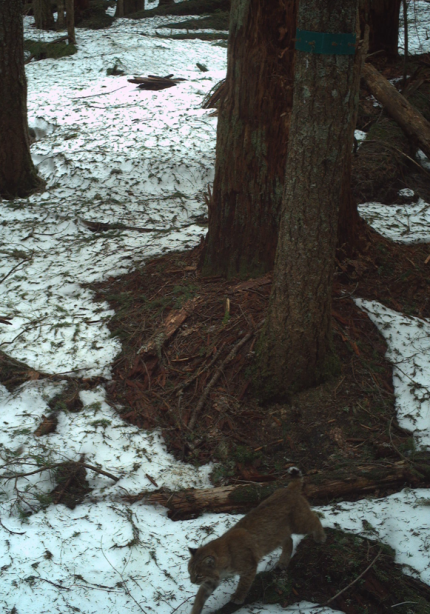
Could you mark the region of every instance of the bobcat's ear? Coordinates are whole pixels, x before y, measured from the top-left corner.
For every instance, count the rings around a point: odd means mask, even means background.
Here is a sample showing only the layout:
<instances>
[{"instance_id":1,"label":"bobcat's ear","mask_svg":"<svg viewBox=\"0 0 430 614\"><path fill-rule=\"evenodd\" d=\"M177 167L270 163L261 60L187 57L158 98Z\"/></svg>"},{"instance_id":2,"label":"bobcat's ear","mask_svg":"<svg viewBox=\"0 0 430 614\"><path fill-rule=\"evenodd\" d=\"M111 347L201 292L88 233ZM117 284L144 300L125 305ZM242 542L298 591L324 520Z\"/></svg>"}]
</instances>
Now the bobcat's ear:
<instances>
[{"instance_id":1,"label":"bobcat's ear","mask_svg":"<svg viewBox=\"0 0 430 614\"><path fill-rule=\"evenodd\" d=\"M197 548L194 548L188 547L189 551L192 557L193 556L194 556L197 551Z\"/></svg>"},{"instance_id":2,"label":"bobcat's ear","mask_svg":"<svg viewBox=\"0 0 430 614\"><path fill-rule=\"evenodd\" d=\"M211 568L214 568L215 566L215 558L212 556L207 556L203 561L204 564Z\"/></svg>"}]
</instances>

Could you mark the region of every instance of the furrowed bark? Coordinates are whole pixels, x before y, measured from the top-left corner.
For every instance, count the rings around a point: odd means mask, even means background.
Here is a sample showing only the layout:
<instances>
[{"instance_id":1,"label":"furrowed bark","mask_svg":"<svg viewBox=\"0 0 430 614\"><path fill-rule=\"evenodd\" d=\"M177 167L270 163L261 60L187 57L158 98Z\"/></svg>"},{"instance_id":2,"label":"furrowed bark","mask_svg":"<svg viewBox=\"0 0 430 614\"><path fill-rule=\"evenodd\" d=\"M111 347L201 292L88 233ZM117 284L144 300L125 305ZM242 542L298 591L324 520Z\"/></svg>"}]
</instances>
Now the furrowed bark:
<instances>
[{"instance_id":1,"label":"furrowed bark","mask_svg":"<svg viewBox=\"0 0 430 614\"><path fill-rule=\"evenodd\" d=\"M27 86L24 67L22 0L0 0L0 72L1 76L0 83L0 196L5 198L24 197L40 188L44 183L38 176L30 155L30 147L27 118Z\"/></svg>"},{"instance_id":2,"label":"furrowed bark","mask_svg":"<svg viewBox=\"0 0 430 614\"><path fill-rule=\"evenodd\" d=\"M215 178L209 210L209 228L203 266L204 274L249 277L258 277L273 267L278 231L279 215L282 198L288 137L289 116L292 102L294 30L297 0L268 3L264 0L232 0L226 85L226 95L220 106L218 121Z\"/></svg>"},{"instance_id":3,"label":"furrowed bark","mask_svg":"<svg viewBox=\"0 0 430 614\"><path fill-rule=\"evenodd\" d=\"M331 315L332 283L340 204L344 192L346 164L350 158L359 84L354 72L354 55L325 54L297 51L295 65L294 98L292 110L285 178L285 187L272 289L267 319L257 349L256 392L264 399L288 396L297 391L317 384L338 373L339 364L332 350L331 335ZM356 34L357 0L300 0L299 8L298 29L317 32Z\"/></svg>"}]
</instances>

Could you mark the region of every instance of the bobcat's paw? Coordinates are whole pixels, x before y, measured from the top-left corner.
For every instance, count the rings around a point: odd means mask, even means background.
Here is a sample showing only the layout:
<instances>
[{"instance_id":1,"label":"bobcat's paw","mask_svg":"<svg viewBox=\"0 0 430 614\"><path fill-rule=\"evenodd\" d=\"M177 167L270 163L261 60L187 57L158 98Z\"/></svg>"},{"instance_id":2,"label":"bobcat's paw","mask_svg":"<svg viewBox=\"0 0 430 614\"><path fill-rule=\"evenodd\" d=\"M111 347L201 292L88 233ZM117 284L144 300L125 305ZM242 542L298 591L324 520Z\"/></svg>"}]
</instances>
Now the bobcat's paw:
<instances>
[{"instance_id":1,"label":"bobcat's paw","mask_svg":"<svg viewBox=\"0 0 430 614\"><path fill-rule=\"evenodd\" d=\"M234 604L240 605L244 603L245 599L245 597L239 595L238 597L235 593L231 598L230 601Z\"/></svg>"}]
</instances>

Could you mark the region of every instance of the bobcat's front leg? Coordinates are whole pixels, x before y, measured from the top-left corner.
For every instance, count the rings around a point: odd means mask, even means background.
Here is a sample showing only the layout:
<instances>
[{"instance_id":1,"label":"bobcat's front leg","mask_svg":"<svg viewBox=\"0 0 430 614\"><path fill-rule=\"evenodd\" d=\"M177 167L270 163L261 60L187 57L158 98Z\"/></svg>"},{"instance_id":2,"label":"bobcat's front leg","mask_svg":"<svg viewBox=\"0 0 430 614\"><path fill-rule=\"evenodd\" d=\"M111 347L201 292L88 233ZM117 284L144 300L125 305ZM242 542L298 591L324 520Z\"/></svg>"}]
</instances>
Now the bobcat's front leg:
<instances>
[{"instance_id":1,"label":"bobcat's front leg","mask_svg":"<svg viewBox=\"0 0 430 614\"><path fill-rule=\"evenodd\" d=\"M192 610L191 614L200 614L207 599L213 592L217 587L220 583L216 579L206 578L200 586L195 599Z\"/></svg>"},{"instance_id":2,"label":"bobcat's front leg","mask_svg":"<svg viewBox=\"0 0 430 614\"><path fill-rule=\"evenodd\" d=\"M254 566L247 571L241 574L237 588L230 601L235 604L242 604L244 601L254 580L258 566Z\"/></svg>"},{"instance_id":3,"label":"bobcat's front leg","mask_svg":"<svg viewBox=\"0 0 430 614\"><path fill-rule=\"evenodd\" d=\"M290 561L293 548L293 542L291 536L289 536L284 540L281 556L276 566L282 569L286 569Z\"/></svg>"}]
</instances>

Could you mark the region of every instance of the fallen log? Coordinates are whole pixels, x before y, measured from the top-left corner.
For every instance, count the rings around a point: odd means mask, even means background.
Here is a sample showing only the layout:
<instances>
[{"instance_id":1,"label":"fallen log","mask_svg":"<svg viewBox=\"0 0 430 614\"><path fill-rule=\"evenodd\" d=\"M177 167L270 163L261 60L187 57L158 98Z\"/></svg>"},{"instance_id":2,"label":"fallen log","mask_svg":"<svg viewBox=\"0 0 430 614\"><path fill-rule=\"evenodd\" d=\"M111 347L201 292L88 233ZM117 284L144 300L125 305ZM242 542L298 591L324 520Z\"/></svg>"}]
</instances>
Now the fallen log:
<instances>
[{"instance_id":1,"label":"fallen log","mask_svg":"<svg viewBox=\"0 0 430 614\"><path fill-rule=\"evenodd\" d=\"M430 484L430 455L426 455L417 466L403 460L389 466L373 465L355 469L354 475L347 471L339 472L329 479L320 472L306 477L304 487L304 492L312 505L327 503L335 499L353 498L355 500L371 494L378 495L380 490L400 489L406 486L424 486ZM137 495L123 497L127 502L132 503L141 500L148 504L158 504L169 509L168 516L176 521L194 517L204 512L220 513L225 512L244 513L257 505L285 483L273 482L271 483L257 483L223 486L210 489L187 489L175 492L170 492L164 489L150 492L143 492Z\"/></svg>"},{"instance_id":2,"label":"fallen log","mask_svg":"<svg viewBox=\"0 0 430 614\"><path fill-rule=\"evenodd\" d=\"M404 96L397 91L395 87L370 64L365 64L362 71L362 75L370 91L383 106L388 113L398 124L415 145L423 151L426 156L430 158L430 124L417 109L408 102Z\"/></svg>"}]
</instances>

